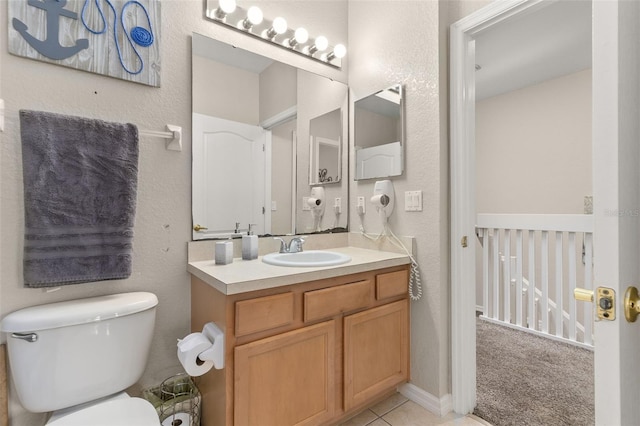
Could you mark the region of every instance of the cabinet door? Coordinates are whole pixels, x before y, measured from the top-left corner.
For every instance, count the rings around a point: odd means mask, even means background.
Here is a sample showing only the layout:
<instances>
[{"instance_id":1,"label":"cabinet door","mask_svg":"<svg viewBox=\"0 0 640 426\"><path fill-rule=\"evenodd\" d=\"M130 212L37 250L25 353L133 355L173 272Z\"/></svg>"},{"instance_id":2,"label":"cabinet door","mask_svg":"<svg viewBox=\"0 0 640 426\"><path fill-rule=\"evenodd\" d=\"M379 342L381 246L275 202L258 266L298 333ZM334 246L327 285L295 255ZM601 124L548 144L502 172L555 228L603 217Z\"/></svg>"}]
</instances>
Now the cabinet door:
<instances>
[{"instance_id":1,"label":"cabinet door","mask_svg":"<svg viewBox=\"0 0 640 426\"><path fill-rule=\"evenodd\" d=\"M335 320L325 322L235 347L235 386L234 413L235 425L278 426L303 425L319 425L333 417L335 410Z\"/></svg>"},{"instance_id":2,"label":"cabinet door","mask_svg":"<svg viewBox=\"0 0 640 426\"><path fill-rule=\"evenodd\" d=\"M408 301L406 299L345 317L344 322L344 407L346 411L381 393L389 390L408 379L409 364L409 328Z\"/></svg>"}]
</instances>

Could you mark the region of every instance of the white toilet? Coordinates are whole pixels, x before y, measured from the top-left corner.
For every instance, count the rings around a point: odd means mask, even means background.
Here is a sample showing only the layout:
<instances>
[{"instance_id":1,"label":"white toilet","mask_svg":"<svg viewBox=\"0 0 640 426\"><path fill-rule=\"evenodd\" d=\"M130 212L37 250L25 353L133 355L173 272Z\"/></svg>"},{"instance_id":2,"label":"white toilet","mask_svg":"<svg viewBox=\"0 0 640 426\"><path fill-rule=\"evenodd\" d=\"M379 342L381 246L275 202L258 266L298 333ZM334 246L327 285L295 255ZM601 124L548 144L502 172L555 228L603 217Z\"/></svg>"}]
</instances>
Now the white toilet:
<instances>
[{"instance_id":1,"label":"white toilet","mask_svg":"<svg viewBox=\"0 0 640 426\"><path fill-rule=\"evenodd\" d=\"M154 294L145 292L133 292L68 301L26 308L7 315L2 321L0 331L7 333L7 345L11 374L20 402L30 412L54 412L46 425L55 426L113 426L117 425L160 426L159 418L152 404L143 399L130 397L123 391L138 381L143 374L149 353L155 321L155 312L158 301Z\"/></svg>"}]
</instances>

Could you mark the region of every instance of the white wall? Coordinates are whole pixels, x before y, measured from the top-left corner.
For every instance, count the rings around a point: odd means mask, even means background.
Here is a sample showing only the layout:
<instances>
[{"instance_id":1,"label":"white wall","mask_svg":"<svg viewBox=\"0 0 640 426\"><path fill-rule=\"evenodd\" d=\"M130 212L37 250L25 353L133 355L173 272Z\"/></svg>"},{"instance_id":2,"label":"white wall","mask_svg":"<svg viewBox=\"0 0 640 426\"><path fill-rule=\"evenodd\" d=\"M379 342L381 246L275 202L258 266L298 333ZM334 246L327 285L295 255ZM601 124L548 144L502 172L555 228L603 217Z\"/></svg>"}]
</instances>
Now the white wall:
<instances>
[{"instance_id":1,"label":"white wall","mask_svg":"<svg viewBox=\"0 0 640 426\"><path fill-rule=\"evenodd\" d=\"M260 88L259 75L203 57L194 55L192 65L192 72L193 86L199 89L192 91L193 101L193 112L243 123L254 125L258 125L260 121L260 105L259 100L256 96Z\"/></svg>"},{"instance_id":2,"label":"white wall","mask_svg":"<svg viewBox=\"0 0 640 426\"><path fill-rule=\"evenodd\" d=\"M7 106L6 132L0 134L0 237L0 312L4 314L26 306L90 296L127 291L151 291L157 294L160 301L149 363L141 382L142 386L155 384L180 370L176 356L176 339L190 333L190 298L189 277L186 271L186 244L191 238L191 34L197 32L340 81L346 81L347 67L339 70L313 61L203 19L203 2L199 0L162 0L162 37L160 44L162 59L162 88L154 88L9 55L6 40L8 20L6 2L0 8L0 62L3 66L0 90ZM133 273L129 279L67 286L56 292L48 293L41 290L23 288L22 275L23 224L21 151L17 113L20 108L42 110L137 124L140 129L162 130L167 123L183 126L184 150L179 153L164 150L164 140L145 137L141 138L137 211L135 227ZM346 1L301 1L258 2L269 18L281 13L294 25L307 25L312 34L323 33L332 40L346 41ZM19 426L43 424L43 416L26 414L12 395L10 411L11 423Z\"/></svg>"},{"instance_id":3,"label":"white wall","mask_svg":"<svg viewBox=\"0 0 640 426\"><path fill-rule=\"evenodd\" d=\"M349 1L349 80L353 101L394 84L404 84L406 99L406 116L405 171L402 177L392 178L397 199L396 210L390 218L390 226L397 235L416 236L416 257L420 265L424 293L422 299L411 303L411 383L440 399L450 392L449 367L450 350L449 327L449 287L448 204L447 77L446 32L448 24L447 4L434 1L363 1ZM371 197L374 181L354 181L350 180L350 211L355 212L357 196ZM403 193L409 190L423 190L424 210L420 212L404 212ZM368 232L378 233L381 229L375 210L368 204L364 222ZM350 217L350 230L357 231L361 225L357 215L352 213ZM353 179L353 160L350 161L350 173ZM351 143L351 158L353 158L353 143Z\"/></svg>"},{"instance_id":4,"label":"white wall","mask_svg":"<svg viewBox=\"0 0 640 426\"><path fill-rule=\"evenodd\" d=\"M583 197L592 195L591 150L591 70L584 70L481 101L476 103L476 161L477 213L528 213L583 214Z\"/></svg>"}]
</instances>

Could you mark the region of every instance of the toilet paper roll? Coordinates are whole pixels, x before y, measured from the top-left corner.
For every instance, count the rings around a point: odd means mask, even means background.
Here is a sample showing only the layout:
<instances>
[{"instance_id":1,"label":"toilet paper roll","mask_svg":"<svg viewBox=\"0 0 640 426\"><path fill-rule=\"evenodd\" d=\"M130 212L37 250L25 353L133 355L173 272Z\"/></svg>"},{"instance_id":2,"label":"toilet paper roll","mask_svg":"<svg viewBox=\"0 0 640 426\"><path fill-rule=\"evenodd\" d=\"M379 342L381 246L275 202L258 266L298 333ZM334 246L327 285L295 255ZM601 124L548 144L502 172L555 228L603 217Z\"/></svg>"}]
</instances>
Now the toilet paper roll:
<instances>
[{"instance_id":1,"label":"toilet paper roll","mask_svg":"<svg viewBox=\"0 0 640 426\"><path fill-rule=\"evenodd\" d=\"M178 425L183 426L187 426L191 425L191 418L190 414L183 412L178 412L164 419L161 424L163 426L176 426Z\"/></svg>"},{"instance_id":2,"label":"toilet paper roll","mask_svg":"<svg viewBox=\"0 0 640 426\"><path fill-rule=\"evenodd\" d=\"M197 332L188 335L177 343L178 348L177 352L178 358L186 373L192 376L200 376L206 373L213 368L213 361L201 361L198 357L198 355L212 346L212 342L205 336L201 333Z\"/></svg>"}]
</instances>

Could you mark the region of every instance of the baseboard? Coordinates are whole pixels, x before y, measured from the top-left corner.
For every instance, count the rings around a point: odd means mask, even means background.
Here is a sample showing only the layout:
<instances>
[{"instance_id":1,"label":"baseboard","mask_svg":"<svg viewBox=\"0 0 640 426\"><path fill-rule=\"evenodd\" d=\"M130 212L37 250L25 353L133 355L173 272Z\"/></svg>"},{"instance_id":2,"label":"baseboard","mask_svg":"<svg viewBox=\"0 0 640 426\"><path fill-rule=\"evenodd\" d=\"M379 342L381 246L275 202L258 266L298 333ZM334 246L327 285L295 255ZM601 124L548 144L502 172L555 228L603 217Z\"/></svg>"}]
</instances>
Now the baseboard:
<instances>
[{"instance_id":1,"label":"baseboard","mask_svg":"<svg viewBox=\"0 0 640 426\"><path fill-rule=\"evenodd\" d=\"M421 406L431 412L441 417L452 411L452 398L451 394L447 394L440 398L437 397L410 383L402 385L398 388L399 392L410 400Z\"/></svg>"}]
</instances>

